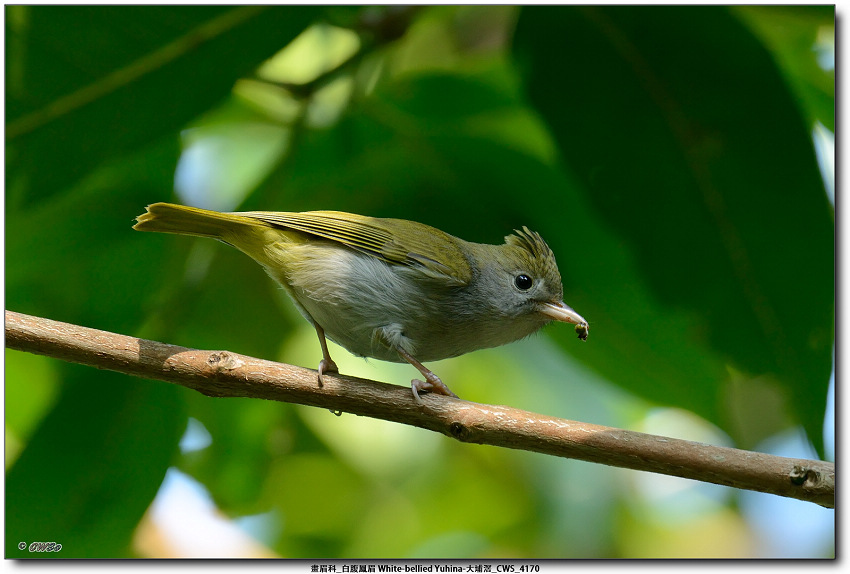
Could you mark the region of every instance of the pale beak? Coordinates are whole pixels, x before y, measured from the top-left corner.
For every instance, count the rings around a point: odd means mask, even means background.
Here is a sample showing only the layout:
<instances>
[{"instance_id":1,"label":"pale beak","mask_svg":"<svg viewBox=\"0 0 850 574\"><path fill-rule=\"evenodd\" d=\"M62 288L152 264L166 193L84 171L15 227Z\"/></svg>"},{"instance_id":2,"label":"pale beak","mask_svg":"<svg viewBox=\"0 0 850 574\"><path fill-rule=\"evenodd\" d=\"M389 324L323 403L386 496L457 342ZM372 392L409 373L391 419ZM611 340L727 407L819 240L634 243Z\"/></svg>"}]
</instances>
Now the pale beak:
<instances>
[{"instance_id":1,"label":"pale beak","mask_svg":"<svg viewBox=\"0 0 850 574\"><path fill-rule=\"evenodd\" d=\"M548 302L540 305L539 310L542 314L555 320L567 323L571 323L576 325L575 329L580 339L586 340L589 328L587 321L570 307L562 302L553 303Z\"/></svg>"},{"instance_id":2,"label":"pale beak","mask_svg":"<svg viewBox=\"0 0 850 574\"><path fill-rule=\"evenodd\" d=\"M587 321L570 307L562 302L554 303L547 302L540 305L539 309L541 313L553 319L558 321L580 325L588 323Z\"/></svg>"}]
</instances>

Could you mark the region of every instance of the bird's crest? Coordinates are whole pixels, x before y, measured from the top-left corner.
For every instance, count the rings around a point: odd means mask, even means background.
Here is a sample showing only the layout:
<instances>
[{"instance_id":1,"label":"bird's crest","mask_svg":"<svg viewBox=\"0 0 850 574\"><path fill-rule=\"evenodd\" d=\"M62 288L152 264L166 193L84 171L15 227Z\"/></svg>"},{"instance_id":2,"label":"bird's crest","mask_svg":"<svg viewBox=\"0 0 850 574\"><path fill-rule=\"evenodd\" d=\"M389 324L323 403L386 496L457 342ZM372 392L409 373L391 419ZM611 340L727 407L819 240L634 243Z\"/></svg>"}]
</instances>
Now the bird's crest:
<instances>
[{"instance_id":1,"label":"bird's crest","mask_svg":"<svg viewBox=\"0 0 850 574\"><path fill-rule=\"evenodd\" d=\"M515 230L515 234L510 235L505 238L507 244L516 246L526 250L535 258L542 260L554 260L554 254L548 245L538 233L529 230L527 227L523 226L522 230Z\"/></svg>"},{"instance_id":2,"label":"bird's crest","mask_svg":"<svg viewBox=\"0 0 850 574\"><path fill-rule=\"evenodd\" d=\"M525 226L520 230L515 230L515 234L511 234L505 238L506 244L521 250L526 256L527 271L544 278L557 297L562 296L562 284L561 277L554 254L548 245L539 234L530 230Z\"/></svg>"}]
</instances>

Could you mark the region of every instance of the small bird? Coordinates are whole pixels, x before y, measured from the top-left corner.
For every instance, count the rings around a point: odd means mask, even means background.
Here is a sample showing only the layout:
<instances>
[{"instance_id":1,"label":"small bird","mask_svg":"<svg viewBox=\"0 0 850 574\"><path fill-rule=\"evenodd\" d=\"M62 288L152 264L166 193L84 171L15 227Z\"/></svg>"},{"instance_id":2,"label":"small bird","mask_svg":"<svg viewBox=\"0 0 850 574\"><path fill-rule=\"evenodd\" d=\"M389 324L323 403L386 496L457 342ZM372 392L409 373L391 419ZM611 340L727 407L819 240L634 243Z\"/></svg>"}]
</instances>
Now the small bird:
<instances>
[{"instance_id":1,"label":"small bird","mask_svg":"<svg viewBox=\"0 0 850 574\"><path fill-rule=\"evenodd\" d=\"M421 404L421 391L458 397L422 363L454 357L479 349L500 346L532 334L553 320L574 324L580 339L587 340L588 322L564 302L561 277L553 253L540 235L525 228L507 236L503 245L479 244L465 241L427 225L406 220L377 218L335 211L226 213L167 203L154 203L136 219L135 230L212 237L235 247L254 259L285 289L302 315L316 328L323 355L318 368L318 382L321 387L324 374L340 372L329 354L326 337L359 356L394 362L408 362L420 371L425 380L413 379L411 385L415 401Z\"/></svg>"}]
</instances>

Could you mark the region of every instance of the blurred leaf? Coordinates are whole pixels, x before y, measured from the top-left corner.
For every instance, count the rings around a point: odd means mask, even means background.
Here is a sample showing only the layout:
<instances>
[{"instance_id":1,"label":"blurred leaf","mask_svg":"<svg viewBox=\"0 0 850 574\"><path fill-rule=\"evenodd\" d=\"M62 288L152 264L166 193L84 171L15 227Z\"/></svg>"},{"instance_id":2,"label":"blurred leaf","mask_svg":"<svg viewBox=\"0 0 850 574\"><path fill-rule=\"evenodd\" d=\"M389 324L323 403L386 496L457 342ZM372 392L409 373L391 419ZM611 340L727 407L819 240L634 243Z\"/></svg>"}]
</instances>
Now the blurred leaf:
<instances>
[{"instance_id":1,"label":"blurred leaf","mask_svg":"<svg viewBox=\"0 0 850 574\"><path fill-rule=\"evenodd\" d=\"M835 74L834 63L835 7L831 5L814 6L737 6L732 9L764 42L770 49L790 85L798 95L809 119L809 126L818 121L835 133ZM819 61L822 57L825 62L832 61L832 67L825 69ZM818 50L831 52L831 56L824 53L819 54Z\"/></svg>"},{"instance_id":2,"label":"blurred leaf","mask_svg":"<svg viewBox=\"0 0 850 574\"><path fill-rule=\"evenodd\" d=\"M523 9L516 34L516 53L526 72L529 97L544 117L560 147L563 162L572 170L592 207L627 244L655 296L666 305L690 312L690 329L649 334L659 328L652 320L644 325L649 353L622 348L634 370L666 377L662 370L680 346L664 338L686 339L698 345L708 344L752 375L773 374L789 392L789 401L814 443L822 453L822 423L830 371L833 336L834 227L807 129L798 106L764 47L722 7L667 7L641 8L562 7ZM647 385L624 371L615 373L600 359L592 364L626 386L647 390ZM611 318L632 313L625 300L605 300ZM695 392L704 384L687 375L674 382Z\"/></svg>"},{"instance_id":3,"label":"blurred leaf","mask_svg":"<svg viewBox=\"0 0 850 574\"><path fill-rule=\"evenodd\" d=\"M219 508L230 516L248 515L268 510L268 501L261 496L272 465L281 460L286 460L296 445L302 449L315 440L304 435L290 405L285 405L269 401L243 400L211 401L201 395L193 394L187 399L191 415L202 423L211 436L212 443L202 451L184 454L178 467L200 480L206 486Z\"/></svg>"},{"instance_id":4,"label":"blurred leaf","mask_svg":"<svg viewBox=\"0 0 850 574\"><path fill-rule=\"evenodd\" d=\"M123 375L76 365L63 365L65 388L55 407L37 430L24 451L6 476L6 557L36 557L18 549L18 542L44 541L62 544L62 552L39 554L39 558L112 558L129 556L129 543L135 527L159 488L185 425L185 417L176 386L131 378Z\"/></svg>"},{"instance_id":5,"label":"blurred leaf","mask_svg":"<svg viewBox=\"0 0 850 574\"><path fill-rule=\"evenodd\" d=\"M10 309L106 330L126 333L136 329L149 312L148 304L173 270L165 263L169 260L165 242L149 241L131 228L134 219L152 199L162 195L162 189L169 189L178 151L174 144L167 142L101 170L70 193L48 202L41 202L26 211L8 209L7 237L6 300Z\"/></svg>"},{"instance_id":6,"label":"blurred leaf","mask_svg":"<svg viewBox=\"0 0 850 574\"><path fill-rule=\"evenodd\" d=\"M61 363L43 356L7 349L5 351L5 399L7 404L14 405L14 409L7 409L5 419L7 438L11 431L17 438L26 441L43 417L52 407L58 393L58 368Z\"/></svg>"},{"instance_id":7,"label":"blurred leaf","mask_svg":"<svg viewBox=\"0 0 850 574\"><path fill-rule=\"evenodd\" d=\"M163 240L167 245L185 250L190 249L184 276L175 278L182 289L160 310L169 324L169 337L174 343L196 348L228 350L274 360L283 339L291 327L291 320L281 312L282 298L277 298L276 293L280 288L252 259L231 247L206 239L196 239L188 237L145 234L141 239L153 241Z\"/></svg>"},{"instance_id":8,"label":"blurred leaf","mask_svg":"<svg viewBox=\"0 0 850 574\"><path fill-rule=\"evenodd\" d=\"M362 486L360 477L331 455L312 454L294 454L278 461L272 468L268 483L269 490L263 498L275 501L275 505L280 508L289 533L295 537L319 536L344 538L350 533L366 501L358 498L357 493ZM323 493L321 497L304 496L308 490Z\"/></svg>"},{"instance_id":9,"label":"blurred leaf","mask_svg":"<svg viewBox=\"0 0 850 574\"><path fill-rule=\"evenodd\" d=\"M8 6L6 28L10 73L7 83L7 176L27 188L26 201L32 202L59 192L105 160L172 133L228 95L236 80L250 72L299 34L320 13L317 7L139 6Z\"/></svg>"},{"instance_id":10,"label":"blurred leaf","mask_svg":"<svg viewBox=\"0 0 850 574\"><path fill-rule=\"evenodd\" d=\"M444 73L434 73L404 77L386 86L379 96L398 108L398 112L407 115L426 126L433 124L440 127L455 126L457 121L468 121L471 117L493 111L502 111L517 104L516 86L511 86L507 78L503 78L493 73L479 76Z\"/></svg>"}]
</instances>

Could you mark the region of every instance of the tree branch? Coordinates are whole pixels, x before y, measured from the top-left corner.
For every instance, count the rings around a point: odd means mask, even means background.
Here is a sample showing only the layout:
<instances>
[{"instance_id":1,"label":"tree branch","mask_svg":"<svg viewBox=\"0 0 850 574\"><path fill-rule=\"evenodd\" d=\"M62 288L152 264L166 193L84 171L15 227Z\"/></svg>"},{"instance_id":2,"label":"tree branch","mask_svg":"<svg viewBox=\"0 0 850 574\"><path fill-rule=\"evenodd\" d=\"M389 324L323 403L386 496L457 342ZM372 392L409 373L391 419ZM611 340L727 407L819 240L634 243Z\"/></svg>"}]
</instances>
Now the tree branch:
<instances>
[{"instance_id":1,"label":"tree branch","mask_svg":"<svg viewBox=\"0 0 850 574\"><path fill-rule=\"evenodd\" d=\"M346 376L324 375L324 386L318 387L316 371L222 351L195 350L6 311L6 345L10 348L133 375L182 385L213 397L249 397L308 405L411 425L438 432L462 441L506 447L669 475L794 498L834 508L835 469L833 463L783 457L703 444L534 414L509 407L479 404L432 394L424 395L422 407L415 403L409 388Z\"/></svg>"}]
</instances>

